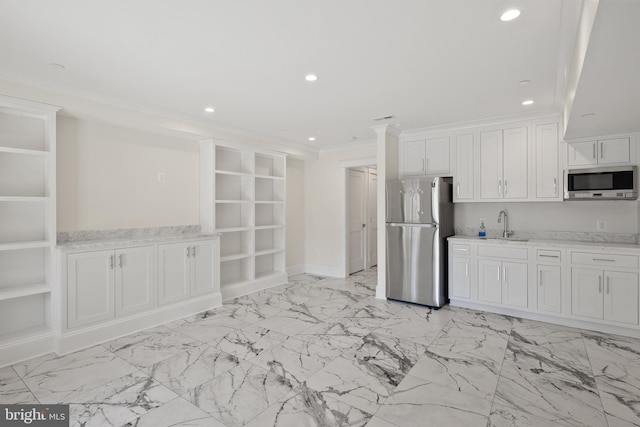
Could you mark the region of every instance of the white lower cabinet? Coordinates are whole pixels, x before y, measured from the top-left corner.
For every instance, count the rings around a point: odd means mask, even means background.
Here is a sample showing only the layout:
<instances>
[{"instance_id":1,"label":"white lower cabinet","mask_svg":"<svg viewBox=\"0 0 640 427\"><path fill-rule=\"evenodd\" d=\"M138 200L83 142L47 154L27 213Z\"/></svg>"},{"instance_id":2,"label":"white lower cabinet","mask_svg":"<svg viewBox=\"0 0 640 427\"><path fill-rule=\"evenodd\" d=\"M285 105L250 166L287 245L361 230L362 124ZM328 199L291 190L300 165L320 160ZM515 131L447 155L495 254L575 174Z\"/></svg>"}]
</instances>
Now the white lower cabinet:
<instances>
[{"instance_id":1,"label":"white lower cabinet","mask_svg":"<svg viewBox=\"0 0 640 427\"><path fill-rule=\"evenodd\" d=\"M68 327L71 328L109 319L115 317L114 290L114 281L115 277L114 264L114 250L70 254L67 258L67 290L68 294L67 305Z\"/></svg>"},{"instance_id":2,"label":"white lower cabinet","mask_svg":"<svg viewBox=\"0 0 640 427\"><path fill-rule=\"evenodd\" d=\"M115 261L117 261L115 281L115 312L116 316L120 316L139 312L153 308L155 304L155 253L153 245L144 247L126 248L115 251Z\"/></svg>"},{"instance_id":3,"label":"white lower cabinet","mask_svg":"<svg viewBox=\"0 0 640 427\"><path fill-rule=\"evenodd\" d=\"M482 301L513 306L523 307L527 307L528 297L528 289L527 264L508 261L500 261L484 259L478 259L478 299Z\"/></svg>"},{"instance_id":4,"label":"white lower cabinet","mask_svg":"<svg viewBox=\"0 0 640 427\"><path fill-rule=\"evenodd\" d=\"M562 313L562 268L558 265L537 265L537 282L538 286L537 295L537 309L540 311L554 313Z\"/></svg>"},{"instance_id":5,"label":"white lower cabinet","mask_svg":"<svg viewBox=\"0 0 640 427\"><path fill-rule=\"evenodd\" d=\"M159 272L158 282L159 294L159 306L183 300L191 296L201 295L212 291L218 287L217 269L212 260L219 258L218 247L215 241L203 241L195 243L182 243L164 244L158 246Z\"/></svg>"},{"instance_id":6,"label":"white lower cabinet","mask_svg":"<svg viewBox=\"0 0 640 427\"><path fill-rule=\"evenodd\" d=\"M638 273L584 268L572 268L571 283L572 307L572 314L580 316L636 325L638 324Z\"/></svg>"},{"instance_id":7,"label":"white lower cabinet","mask_svg":"<svg viewBox=\"0 0 640 427\"><path fill-rule=\"evenodd\" d=\"M470 262L469 258L455 256L450 259L451 267L451 297L458 298L463 298L467 299L471 298L470 266Z\"/></svg>"}]
</instances>

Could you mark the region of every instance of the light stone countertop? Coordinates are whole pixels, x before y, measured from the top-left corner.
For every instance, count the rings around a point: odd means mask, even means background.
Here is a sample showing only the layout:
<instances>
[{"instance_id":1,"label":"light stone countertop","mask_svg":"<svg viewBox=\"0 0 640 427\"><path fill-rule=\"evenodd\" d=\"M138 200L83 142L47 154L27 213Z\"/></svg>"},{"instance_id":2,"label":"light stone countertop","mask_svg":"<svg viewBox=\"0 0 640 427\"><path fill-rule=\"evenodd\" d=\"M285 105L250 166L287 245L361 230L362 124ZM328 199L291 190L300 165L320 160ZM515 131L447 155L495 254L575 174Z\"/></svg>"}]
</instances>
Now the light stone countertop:
<instances>
[{"instance_id":1,"label":"light stone countertop","mask_svg":"<svg viewBox=\"0 0 640 427\"><path fill-rule=\"evenodd\" d=\"M537 239L531 239L524 241L516 239L482 238L477 236L455 235L448 238L449 241L456 242L485 242L491 244L499 244L520 246L533 247L554 247L564 249L575 249L594 250L610 252L631 253L636 255L640 254L640 245L636 244L587 241L565 240Z\"/></svg>"}]
</instances>

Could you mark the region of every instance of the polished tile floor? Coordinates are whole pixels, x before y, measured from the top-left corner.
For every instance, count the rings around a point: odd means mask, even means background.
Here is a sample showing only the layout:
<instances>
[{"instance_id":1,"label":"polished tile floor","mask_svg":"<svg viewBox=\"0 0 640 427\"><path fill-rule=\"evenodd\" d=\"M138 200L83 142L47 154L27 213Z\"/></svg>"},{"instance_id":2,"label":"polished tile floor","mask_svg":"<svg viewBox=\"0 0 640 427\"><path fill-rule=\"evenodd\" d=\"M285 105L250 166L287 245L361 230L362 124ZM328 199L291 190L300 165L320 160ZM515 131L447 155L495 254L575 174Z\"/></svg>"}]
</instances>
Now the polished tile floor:
<instances>
[{"instance_id":1,"label":"polished tile floor","mask_svg":"<svg viewBox=\"0 0 640 427\"><path fill-rule=\"evenodd\" d=\"M608 335L447 306L437 311L414 305L375 300L376 271L371 269L340 280L304 275L294 276L287 285L235 299L220 308L61 357L47 355L0 370L0 403L71 403L72 425L101 426L333 426L584 426L640 426L640 340Z\"/></svg>"}]
</instances>

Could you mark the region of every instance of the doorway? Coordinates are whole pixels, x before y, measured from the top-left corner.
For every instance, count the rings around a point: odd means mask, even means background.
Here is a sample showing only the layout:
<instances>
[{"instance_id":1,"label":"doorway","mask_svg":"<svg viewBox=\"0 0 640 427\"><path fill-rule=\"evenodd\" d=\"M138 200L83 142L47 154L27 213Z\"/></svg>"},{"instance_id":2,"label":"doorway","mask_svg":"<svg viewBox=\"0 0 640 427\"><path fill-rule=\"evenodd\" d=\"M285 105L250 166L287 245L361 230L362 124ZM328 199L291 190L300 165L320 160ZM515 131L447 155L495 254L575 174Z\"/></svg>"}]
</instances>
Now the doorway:
<instances>
[{"instance_id":1,"label":"doorway","mask_svg":"<svg viewBox=\"0 0 640 427\"><path fill-rule=\"evenodd\" d=\"M348 275L377 265L377 170L375 166L348 168L347 179L347 199L348 225L347 229L348 255Z\"/></svg>"}]
</instances>

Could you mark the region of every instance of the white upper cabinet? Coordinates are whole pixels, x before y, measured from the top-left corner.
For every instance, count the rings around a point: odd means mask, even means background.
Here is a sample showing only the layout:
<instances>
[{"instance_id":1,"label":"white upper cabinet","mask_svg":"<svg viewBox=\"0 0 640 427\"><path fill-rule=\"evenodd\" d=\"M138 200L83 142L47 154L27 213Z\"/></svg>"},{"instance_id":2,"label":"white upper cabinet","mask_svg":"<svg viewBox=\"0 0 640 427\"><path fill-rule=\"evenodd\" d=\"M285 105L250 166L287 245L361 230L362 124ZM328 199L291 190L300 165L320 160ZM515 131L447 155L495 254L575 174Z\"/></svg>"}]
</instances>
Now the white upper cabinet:
<instances>
[{"instance_id":1,"label":"white upper cabinet","mask_svg":"<svg viewBox=\"0 0 640 427\"><path fill-rule=\"evenodd\" d=\"M528 194L528 146L527 127L520 127L511 129L481 132L479 144L480 158L480 199L525 199Z\"/></svg>"},{"instance_id":2,"label":"white upper cabinet","mask_svg":"<svg viewBox=\"0 0 640 427\"><path fill-rule=\"evenodd\" d=\"M447 174L450 170L450 154L449 156L450 144L449 137L444 137L430 138L412 141L407 141L402 144L402 176Z\"/></svg>"},{"instance_id":3,"label":"white upper cabinet","mask_svg":"<svg viewBox=\"0 0 640 427\"><path fill-rule=\"evenodd\" d=\"M454 201L472 200L474 196L474 142L473 134L465 134L455 136L455 158L454 185L454 192L453 197Z\"/></svg>"},{"instance_id":4,"label":"white upper cabinet","mask_svg":"<svg viewBox=\"0 0 640 427\"><path fill-rule=\"evenodd\" d=\"M578 142L568 143L568 166L588 166L610 164L628 164L631 160L631 149L630 138L626 138L606 139L594 141Z\"/></svg>"},{"instance_id":5,"label":"white upper cabinet","mask_svg":"<svg viewBox=\"0 0 640 427\"><path fill-rule=\"evenodd\" d=\"M536 198L541 199L561 199L558 154L558 123L553 123L539 124L535 126L536 173Z\"/></svg>"}]
</instances>

